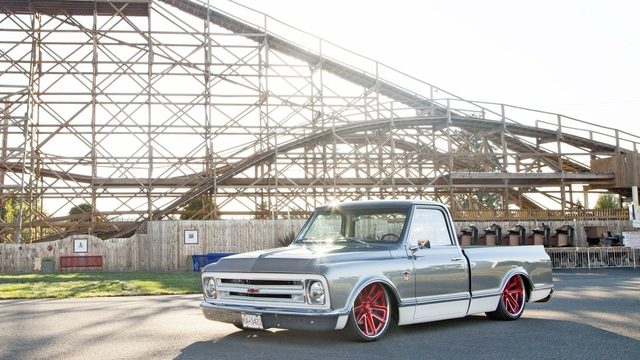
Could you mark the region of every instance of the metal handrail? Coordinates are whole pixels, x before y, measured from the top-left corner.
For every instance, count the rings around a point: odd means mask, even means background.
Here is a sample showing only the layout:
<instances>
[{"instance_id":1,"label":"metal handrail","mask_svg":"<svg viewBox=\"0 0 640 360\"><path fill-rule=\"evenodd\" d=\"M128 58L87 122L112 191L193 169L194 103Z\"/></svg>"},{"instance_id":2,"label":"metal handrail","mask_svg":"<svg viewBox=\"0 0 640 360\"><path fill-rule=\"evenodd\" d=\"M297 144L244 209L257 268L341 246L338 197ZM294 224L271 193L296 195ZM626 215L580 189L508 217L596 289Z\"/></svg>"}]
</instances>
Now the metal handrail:
<instances>
[{"instance_id":1,"label":"metal handrail","mask_svg":"<svg viewBox=\"0 0 640 360\"><path fill-rule=\"evenodd\" d=\"M620 246L620 247L586 247L547 248L545 249L551 260L553 268L590 268L623 267L631 267L636 268L640 263L640 249Z\"/></svg>"},{"instance_id":2,"label":"metal handrail","mask_svg":"<svg viewBox=\"0 0 640 360\"><path fill-rule=\"evenodd\" d=\"M391 67L381 62L356 53L330 41L285 23L265 13L232 0L221 1L201 0L188 0L221 13L237 21L254 27L265 34L275 36L294 46L351 69L354 71L385 83L399 91L410 93L421 99L427 100L442 107L456 111L466 115L503 121L518 124L524 124L522 118L516 119L508 113L515 111L525 111L531 113L531 121L525 122L535 126L545 123L560 131L575 129L588 132L592 138L594 134L604 136L603 142L618 144L625 142L619 147L634 151L640 151L640 136L557 113L505 104L465 99L434 85ZM457 101L468 105L471 109L465 109L455 105ZM556 122L546 121L538 117L551 116ZM242 18L235 15L233 12L244 12ZM564 122L574 122L579 125L572 126ZM594 130L585 130L585 125ZM607 135L607 130L615 132ZM361 68L352 64L361 64ZM438 95L437 99L433 97L434 93ZM296 41L289 40L296 37ZM253 21L247 17L253 17Z\"/></svg>"}]
</instances>

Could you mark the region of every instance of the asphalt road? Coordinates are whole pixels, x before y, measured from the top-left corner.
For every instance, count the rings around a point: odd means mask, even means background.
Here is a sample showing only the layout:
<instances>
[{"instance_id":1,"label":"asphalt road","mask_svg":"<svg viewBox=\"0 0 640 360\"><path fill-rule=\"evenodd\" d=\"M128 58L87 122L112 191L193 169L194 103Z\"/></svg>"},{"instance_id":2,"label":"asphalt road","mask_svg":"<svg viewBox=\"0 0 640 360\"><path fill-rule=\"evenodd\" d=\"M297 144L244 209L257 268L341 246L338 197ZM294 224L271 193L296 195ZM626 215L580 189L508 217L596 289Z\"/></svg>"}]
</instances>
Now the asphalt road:
<instances>
[{"instance_id":1,"label":"asphalt road","mask_svg":"<svg viewBox=\"0 0 640 360\"><path fill-rule=\"evenodd\" d=\"M232 326L205 320L198 309L200 295L74 299L58 300L0 300L0 359L284 359L288 360L299 359L507 359L511 358L542 359L640 359L640 269L611 269L607 270L568 270L555 272L556 295L549 303L529 303L521 320L510 322L494 321L482 316L395 328L380 341L373 343L358 343L345 340L339 332L314 333L279 330L259 331L241 331Z\"/></svg>"}]
</instances>

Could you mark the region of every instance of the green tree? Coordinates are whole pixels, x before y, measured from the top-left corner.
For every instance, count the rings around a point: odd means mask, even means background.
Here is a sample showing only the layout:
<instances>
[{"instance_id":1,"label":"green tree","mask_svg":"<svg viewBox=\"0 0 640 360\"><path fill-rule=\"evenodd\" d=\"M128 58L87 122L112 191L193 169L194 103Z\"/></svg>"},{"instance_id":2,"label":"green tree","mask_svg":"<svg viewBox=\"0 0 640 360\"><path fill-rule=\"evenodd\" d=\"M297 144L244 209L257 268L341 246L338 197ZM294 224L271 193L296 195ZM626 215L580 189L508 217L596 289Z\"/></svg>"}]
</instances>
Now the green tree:
<instances>
[{"instance_id":1,"label":"green tree","mask_svg":"<svg viewBox=\"0 0 640 360\"><path fill-rule=\"evenodd\" d=\"M77 215L69 221L78 222L82 220L84 222L89 222L91 218L90 217L93 211L95 218L94 216L94 220L98 222L108 222L107 218L101 215L99 215L99 211L95 210L94 209L91 204L87 203L82 203L71 208L68 214L71 216Z\"/></svg>"},{"instance_id":2,"label":"green tree","mask_svg":"<svg viewBox=\"0 0 640 360\"><path fill-rule=\"evenodd\" d=\"M45 212L40 210L35 206L27 202L20 203L20 200L14 197L11 197L0 200L0 223L13 225L17 224L17 218L21 215L22 229L20 235L22 241L29 242L52 231L51 229L46 229L35 227L25 227L24 222L28 223L36 219L49 217ZM0 230L0 243L5 242L18 242L17 235L13 228L4 226Z\"/></svg>"},{"instance_id":3,"label":"green tree","mask_svg":"<svg viewBox=\"0 0 640 360\"><path fill-rule=\"evenodd\" d=\"M2 221L6 223L10 223L14 222L18 215L21 209L22 211L22 219L29 219L33 215L32 213L34 210L27 202L19 203L19 200L13 197L2 200L0 207L0 217Z\"/></svg>"},{"instance_id":4,"label":"green tree","mask_svg":"<svg viewBox=\"0 0 640 360\"><path fill-rule=\"evenodd\" d=\"M584 207L581 201L578 198L574 204L574 208L579 209L583 209Z\"/></svg>"},{"instance_id":5,"label":"green tree","mask_svg":"<svg viewBox=\"0 0 640 360\"><path fill-rule=\"evenodd\" d=\"M2 201L0 215L1 220L6 223L10 223L14 221L18 211L18 205L16 202L15 198L7 198Z\"/></svg>"},{"instance_id":6,"label":"green tree","mask_svg":"<svg viewBox=\"0 0 640 360\"><path fill-rule=\"evenodd\" d=\"M181 208L180 220L194 220L215 219L219 217L217 211L216 207L211 198L207 197L201 197L192 200Z\"/></svg>"},{"instance_id":7,"label":"green tree","mask_svg":"<svg viewBox=\"0 0 640 360\"><path fill-rule=\"evenodd\" d=\"M270 208L268 204L264 201L260 202L262 203L257 204L256 209L255 219L270 219L272 215L271 214Z\"/></svg>"},{"instance_id":8,"label":"green tree","mask_svg":"<svg viewBox=\"0 0 640 360\"><path fill-rule=\"evenodd\" d=\"M68 215L72 216L75 215L84 215L89 216L91 213L93 209L92 205L88 203L83 203L75 206L70 209ZM78 216L78 218L71 220L74 221L79 221L79 219L83 216Z\"/></svg>"},{"instance_id":9,"label":"green tree","mask_svg":"<svg viewBox=\"0 0 640 360\"><path fill-rule=\"evenodd\" d=\"M605 194L601 194L597 200L595 207L597 209L611 209L620 208L620 205L617 197L613 194L607 194L609 193Z\"/></svg>"},{"instance_id":10,"label":"green tree","mask_svg":"<svg viewBox=\"0 0 640 360\"><path fill-rule=\"evenodd\" d=\"M463 209L482 210L486 210L501 209L503 205L501 197L495 193L481 191L477 189L471 189L468 193L464 194L459 194L455 195L456 199Z\"/></svg>"}]
</instances>

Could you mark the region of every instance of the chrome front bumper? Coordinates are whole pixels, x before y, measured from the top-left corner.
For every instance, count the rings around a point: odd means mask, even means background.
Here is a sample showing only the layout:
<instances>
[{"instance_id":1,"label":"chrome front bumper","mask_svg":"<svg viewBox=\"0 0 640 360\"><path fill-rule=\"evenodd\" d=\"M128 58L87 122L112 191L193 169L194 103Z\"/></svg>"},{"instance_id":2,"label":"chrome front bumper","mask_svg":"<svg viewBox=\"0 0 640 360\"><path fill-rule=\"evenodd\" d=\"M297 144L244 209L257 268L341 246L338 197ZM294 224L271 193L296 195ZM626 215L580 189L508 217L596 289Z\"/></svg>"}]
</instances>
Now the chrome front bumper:
<instances>
[{"instance_id":1,"label":"chrome front bumper","mask_svg":"<svg viewBox=\"0 0 640 360\"><path fill-rule=\"evenodd\" d=\"M201 301L200 306L204 315L208 320L224 322L233 324L239 328L243 327L241 316L244 314L259 315L262 320L263 329L276 328L299 330L322 331L338 330L345 327L348 317L348 313L346 314L330 311L318 311L287 309L261 308L246 306L234 306L213 304L205 301Z\"/></svg>"}]
</instances>

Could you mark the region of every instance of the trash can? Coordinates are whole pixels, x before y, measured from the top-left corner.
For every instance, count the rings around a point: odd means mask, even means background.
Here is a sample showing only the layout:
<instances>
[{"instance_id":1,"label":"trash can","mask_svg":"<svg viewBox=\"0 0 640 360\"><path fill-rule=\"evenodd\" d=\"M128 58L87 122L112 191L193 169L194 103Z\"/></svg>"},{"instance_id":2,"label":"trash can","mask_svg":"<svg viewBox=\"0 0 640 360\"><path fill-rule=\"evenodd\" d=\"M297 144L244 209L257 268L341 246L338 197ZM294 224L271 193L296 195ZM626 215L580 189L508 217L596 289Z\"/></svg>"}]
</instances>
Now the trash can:
<instances>
[{"instance_id":1,"label":"trash can","mask_svg":"<svg viewBox=\"0 0 640 360\"><path fill-rule=\"evenodd\" d=\"M501 233L501 227L495 223L485 229L485 233L481 239L481 243L484 243L484 245L489 246L494 246L498 244L497 241L502 238Z\"/></svg>"},{"instance_id":2,"label":"trash can","mask_svg":"<svg viewBox=\"0 0 640 360\"><path fill-rule=\"evenodd\" d=\"M197 272L201 271L201 268L205 266L207 263L207 255L192 255L193 272Z\"/></svg>"},{"instance_id":3,"label":"trash can","mask_svg":"<svg viewBox=\"0 0 640 360\"><path fill-rule=\"evenodd\" d=\"M533 234L533 245L540 245L549 246L550 240L550 228L543 223L541 225L533 229L532 228Z\"/></svg>"},{"instance_id":4,"label":"trash can","mask_svg":"<svg viewBox=\"0 0 640 360\"><path fill-rule=\"evenodd\" d=\"M193 271L198 273L205 266L209 264L218 262L222 258L236 253L209 253L205 255L192 255Z\"/></svg>"},{"instance_id":5,"label":"trash can","mask_svg":"<svg viewBox=\"0 0 640 360\"><path fill-rule=\"evenodd\" d=\"M525 241L526 234L526 230L524 226L518 224L508 230L509 233L508 238L508 243L511 247L512 246L524 245Z\"/></svg>"},{"instance_id":6,"label":"trash can","mask_svg":"<svg viewBox=\"0 0 640 360\"><path fill-rule=\"evenodd\" d=\"M587 236L587 242L589 246L595 246L600 244L601 239L606 237L607 231L607 226L583 226Z\"/></svg>"},{"instance_id":7,"label":"trash can","mask_svg":"<svg viewBox=\"0 0 640 360\"><path fill-rule=\"evenodd\" d=\"M463 229L462 228L462 233L459 237L459 241L461 246L469 246L473 244L476 244L478 239L478 231L477 227L473 225L469 225L469 226Z\"/></svg>"},{"instance_id":8,"label":"trash can","mask_svg":"<svg viewBox=\"0 0 640 360\"><path fill-rule=\"evenodd\" d=\"M564 225L556 229L556 235L554 241L552 241L552 246L563 247L572 246L574 242L574 228L569 225Z\"/></svg>"},{"instance_id":9,"label":"trash can","mask_svg":"<svg viewBox=\"0 0 640 360\"><path fill-rule=\"evenodd\" d=\"M231 255L235 254L233 253L208 253L207 256L207 264L215 263L219 261L222 258Z\"/></svg>"},{"instance_id":10,"label":"trash can","mask_svg":"<svg viewBox=\"0 0 640 360\"><path fill-rule=\"evenodd\" d=\"M54 273L56 268L55 262L54 258L48 257L44 257L42 258L41 259L41 272L44 273Z\"/></svg>"}]
</instances>

